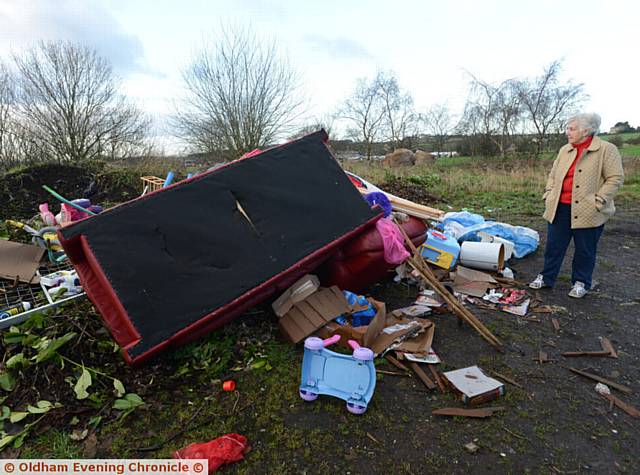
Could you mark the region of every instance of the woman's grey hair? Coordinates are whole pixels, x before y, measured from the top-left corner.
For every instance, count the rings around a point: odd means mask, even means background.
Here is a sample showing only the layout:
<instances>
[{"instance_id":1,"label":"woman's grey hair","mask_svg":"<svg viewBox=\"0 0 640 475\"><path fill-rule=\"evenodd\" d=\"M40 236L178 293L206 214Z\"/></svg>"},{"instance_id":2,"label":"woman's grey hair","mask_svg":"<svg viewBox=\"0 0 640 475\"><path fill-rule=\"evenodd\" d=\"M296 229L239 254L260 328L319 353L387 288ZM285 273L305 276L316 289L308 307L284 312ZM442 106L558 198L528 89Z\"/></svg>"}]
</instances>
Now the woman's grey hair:
<instances>
[{"instance_id":1,"label":"woman's grey hair","mask_svg":"<svg viewBox=\"0 0 640 475\"><path fill-rule=\"evenodd\" d=\"M568 120L567 125L575 121L579 129L588 132L588 134L593 136L598 134L601 123L601 119L599 115L595 113L580 113L573 116Z\"/></svg>"}]
</instances>

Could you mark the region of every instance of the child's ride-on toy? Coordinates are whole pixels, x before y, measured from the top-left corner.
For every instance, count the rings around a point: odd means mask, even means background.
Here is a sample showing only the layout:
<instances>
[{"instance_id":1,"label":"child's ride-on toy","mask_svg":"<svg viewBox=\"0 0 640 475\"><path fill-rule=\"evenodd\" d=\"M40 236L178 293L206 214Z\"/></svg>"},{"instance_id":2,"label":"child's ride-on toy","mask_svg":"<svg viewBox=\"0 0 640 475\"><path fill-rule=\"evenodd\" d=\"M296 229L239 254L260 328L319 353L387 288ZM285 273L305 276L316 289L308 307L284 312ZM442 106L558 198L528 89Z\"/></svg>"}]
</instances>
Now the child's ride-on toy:
<instances>
[{"instance_id":1,"label":"child's ride-on toy","mask_svg":"<svg viewBox=\"0 0 640 475\"><path fill-rule=\"evenodd\" d=\"M353 340L348 340L349 344L354 351L352 355L346 355L327 350L326 347L340 340L341 335L336 335L324 340L316 337L310 337L305 340L305 348L302 366L302 374L299 395L306 401L313 401L321 394L331 395L347 401L347 410L354 414L362 414L366 411L367 406L373 395L376 383L376 374L373 362L374 354L372 350L360 346Z\"/></svg>"}]
</instances>

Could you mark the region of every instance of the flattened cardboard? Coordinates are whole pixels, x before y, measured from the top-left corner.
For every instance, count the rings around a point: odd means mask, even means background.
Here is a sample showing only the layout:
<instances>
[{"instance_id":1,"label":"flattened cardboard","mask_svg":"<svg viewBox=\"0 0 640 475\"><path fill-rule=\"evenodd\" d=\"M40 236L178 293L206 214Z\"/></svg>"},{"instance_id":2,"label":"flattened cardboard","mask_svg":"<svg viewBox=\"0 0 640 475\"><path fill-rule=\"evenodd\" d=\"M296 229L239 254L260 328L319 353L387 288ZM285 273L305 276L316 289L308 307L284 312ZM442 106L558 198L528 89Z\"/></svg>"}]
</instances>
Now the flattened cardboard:
<instances>
[{"instance_id":1,"label":"flattened cardboard","mask_svg":"<svg viewBox=\"0 0 640 475\"><path fill-rule=\"evenodd\" d=\"M453 284L454 291L468 295L479 297L484 296L487 290L497 283L493 277L487 273L472 269L459 265L456 270L455 278Z\"/></svg>"},{"instance_id":2,"label":"flattened cardboard","mask_svg":"<svg viewBox=\"0 0 640 475\"><path fill-rule=\"evenodd\" d=\"M297 343L340 315L350 311L350 307L346 299L337 286L332 286L334 287L321 289L294 305L279 321L279 326L286 337L293 343Z\"/></svg>"},{"instance_id":3,"label":"flattened cardboard","mask_svg":"<svg viewBox=\"0 0 640 475\"><path fill-rule=\"evenodd\" d=\"M432 344L435 331L435 325L430 320L423 320L418 323L424 324L424 331L415 337L404 340L401 344L394 348L394 350L412 354L425 356L427 355Z\"/></svg>"},{"instance_id":4,"label":"flattened cardboard","mask_svg":"<svg viewBox=\"0 0 640 475\"><path fill-rule=\"evenodd\" d=\"M277 316L280 317L284 316L295 304L302 301L319 289L320 284L317 276L311 274L307 274L297 281L290 287L277 299L273 302L272 307Z\"/></svg>"},{"instance_id":5,"label":"flattened cardboard","mask_svg":"<svg viewBox=\"0 0 640 475\"><path fill-rule=\"evenodd\" d=\"M37 284L39 281L39 277L35 275L45 250L37 246L9 241L0 240L0 277L13 280L17 277L19 281L27 283Z\"/></svg>"}]
</instances>

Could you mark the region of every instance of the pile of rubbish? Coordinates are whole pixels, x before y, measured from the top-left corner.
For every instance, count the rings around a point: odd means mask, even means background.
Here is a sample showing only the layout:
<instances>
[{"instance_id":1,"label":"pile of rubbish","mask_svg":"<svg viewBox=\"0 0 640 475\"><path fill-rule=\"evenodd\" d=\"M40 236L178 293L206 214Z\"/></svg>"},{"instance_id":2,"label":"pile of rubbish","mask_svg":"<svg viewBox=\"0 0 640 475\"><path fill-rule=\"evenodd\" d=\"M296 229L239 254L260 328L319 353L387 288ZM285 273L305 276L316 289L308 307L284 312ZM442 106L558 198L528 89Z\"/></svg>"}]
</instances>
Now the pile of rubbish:
<instances>
[{"instance_id":1,"label":"pile of rubbish","mask_svg":"<svg viewBox=\"0 0 640 475\"><path fill-rule=\"evenodd\" d=\"M42 203L37 206L38 214L29 224L9 219L5 220L5 225L22 233L20 242L0 239L0 329L17 325L36 313L46 311L63 304L86 296L77 272L69 261L65 252L60 243L57 233L61 227L102 212L102 207L91 203L89 199L80 199L68 200L44 184L43 188L61 202L59 213L55 214L51 211L48 203ZM25 243L30 238L31 244Z\"/></svg>"}]
</instances>

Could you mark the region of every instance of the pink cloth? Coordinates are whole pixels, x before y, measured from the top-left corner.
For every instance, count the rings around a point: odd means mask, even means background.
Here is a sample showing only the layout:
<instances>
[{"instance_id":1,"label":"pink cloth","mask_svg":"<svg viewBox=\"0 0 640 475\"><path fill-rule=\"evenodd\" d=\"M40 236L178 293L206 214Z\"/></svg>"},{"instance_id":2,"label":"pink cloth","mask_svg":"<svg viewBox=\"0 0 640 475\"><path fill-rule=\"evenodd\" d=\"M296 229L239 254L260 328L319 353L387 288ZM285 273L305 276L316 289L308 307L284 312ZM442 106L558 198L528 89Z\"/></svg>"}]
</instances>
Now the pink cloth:
<instances>
[{"instance_id":1,"label":"pink cloth","mask_svg":"<svg viewBox=\"0 0 640 475\"><path fill-rule=\"evenodd\" d=\"M404 246L404 239L401 232L395 223L389 219L385 218L381 218L376 223L376 227L382 238L384 250L384 258L387 263L397 265L405 261L410 255Z\"/></svg>"}]
</instances>

